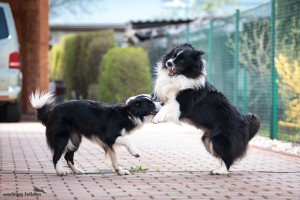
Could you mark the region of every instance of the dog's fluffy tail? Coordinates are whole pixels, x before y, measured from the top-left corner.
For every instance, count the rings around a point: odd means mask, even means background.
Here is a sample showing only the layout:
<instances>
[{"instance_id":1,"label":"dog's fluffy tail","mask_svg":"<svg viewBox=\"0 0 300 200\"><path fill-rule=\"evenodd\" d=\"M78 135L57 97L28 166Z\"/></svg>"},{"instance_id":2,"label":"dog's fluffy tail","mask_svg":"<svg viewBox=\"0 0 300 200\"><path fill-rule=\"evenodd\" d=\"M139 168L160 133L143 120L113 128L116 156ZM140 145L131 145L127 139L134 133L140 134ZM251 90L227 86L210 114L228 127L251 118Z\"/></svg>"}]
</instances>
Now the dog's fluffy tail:
<instances>
[{"instance_id":1,"label":"dog's fluffy tail","mask_svg":"<svg viewBox=\"0 0 300 200\"><path fill-rule=\"evenodd\" d=\"M38 90L37 90L31 94L29 98L29 99L31 103L32 107L36 108L37 112L37 120L41 122L42 124L46 125L49 115L53 108L55 99L54 94L47 92L41 92Z\"/></svg>"},{"instance_id":2,"label":"dog's fluffy tail","mask_svg":"<svg viewBox=\"0 0 300 200\"><path fill-rule=\"evenodd\" d=\"M249 141L256 135L260 127L260 119L257 115L253 114L250 114L246 115L246 117L250 123L250 125L249 130L250 128L249 137Z\"/></svg>"}]
</instances>

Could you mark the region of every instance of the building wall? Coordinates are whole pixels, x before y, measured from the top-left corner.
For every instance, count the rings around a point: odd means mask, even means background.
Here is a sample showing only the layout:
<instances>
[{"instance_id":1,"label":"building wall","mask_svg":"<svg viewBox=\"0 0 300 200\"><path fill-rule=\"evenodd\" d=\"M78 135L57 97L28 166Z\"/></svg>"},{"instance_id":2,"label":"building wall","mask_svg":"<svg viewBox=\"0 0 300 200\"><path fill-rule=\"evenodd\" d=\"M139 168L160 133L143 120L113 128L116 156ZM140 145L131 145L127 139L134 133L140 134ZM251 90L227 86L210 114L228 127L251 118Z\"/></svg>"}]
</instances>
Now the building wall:
<instances>
[{"instance_id":1,"label":"building wall","mask_svg":"<svg viewBox=\"0 0 300 200\"><path fill-rule=\"evenodd\" d=\"M22 93L22 113L34 113L34 109L30 105L28 97L31 92L37 89L44 90L48 90L48 59L49 37L49 26L48 21L49 5L47 0L0 0L9 3L12 10L15 21L18 34L21 51L20 51L22 59L23 86Z\"/></svg>"}]
</instances>

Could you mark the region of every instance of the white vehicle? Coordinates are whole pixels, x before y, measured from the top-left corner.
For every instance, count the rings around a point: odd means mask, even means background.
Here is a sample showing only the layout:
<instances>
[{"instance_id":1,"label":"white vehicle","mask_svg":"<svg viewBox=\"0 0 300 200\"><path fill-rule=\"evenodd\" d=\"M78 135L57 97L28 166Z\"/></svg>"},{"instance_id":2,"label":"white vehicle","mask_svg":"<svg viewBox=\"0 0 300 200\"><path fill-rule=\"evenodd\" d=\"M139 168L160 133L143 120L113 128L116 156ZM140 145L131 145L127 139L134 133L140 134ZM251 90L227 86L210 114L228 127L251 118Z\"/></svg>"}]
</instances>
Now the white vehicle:
<instances>
[{"instance_id":1,"label":"white vehicle","mask_svg":"<svg viewBox=\"0 0 300 200\"><path fill-rule=\"evenodd\" d=\"M19 50L19 45L18 38L14 21L12 13L9 4L0 2L0 121L16 122L20 121L21 115L20 97L21 93L22 85L22 74L20 69Z\"/></svg>"}]
</instances>

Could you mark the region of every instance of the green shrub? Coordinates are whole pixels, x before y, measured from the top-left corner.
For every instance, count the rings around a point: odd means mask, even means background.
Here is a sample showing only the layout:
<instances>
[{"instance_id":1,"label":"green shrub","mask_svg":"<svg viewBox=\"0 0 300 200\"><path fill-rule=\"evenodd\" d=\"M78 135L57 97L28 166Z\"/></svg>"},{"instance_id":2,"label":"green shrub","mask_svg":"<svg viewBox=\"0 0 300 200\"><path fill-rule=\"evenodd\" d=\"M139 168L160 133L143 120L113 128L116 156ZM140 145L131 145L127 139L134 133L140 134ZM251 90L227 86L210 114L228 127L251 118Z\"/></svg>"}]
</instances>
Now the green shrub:
<instances>
[{"instance_id":1,"label":"green shrub","mask_svg":"<svg viewBox=\"0 0 300 200\"><path fill-rule=\"evenodd\" d=\"M99 94L97 98L104 102L124 102L128 97L143 93L150 93L152 84L148 57L147 53L141 48L134 47L124 48L116 47L111 49L104 55L102 64L103 70L99 77L98 82L98 88Z\"/></svg>"},{"instance_id":2,"label":"green shrub","mask_svg":"<svg viewBox=\"0 0 300 200\"><path fill-rule=\"evenodd\" d=\"M74 68L76 68L75 52L76 48L76 35L70 35L66 37L65 38L64 47L62 64L63 78L64 83L66 90L67 98L70 99L71 99L71 92L74 84L73 83Z\"/></svg>"},{"instance_id":3,"label":"green shrub","mask_svg":"<svg viewBox=\"0 0 300 200\"><path fill-rule=\"evenodd\" d=\"M63 49L63 45L62 43L58 43L58 44L52 46L50 53L50 63L49 61L50 69L50 79L53 80L62 79L62 63Z\"/></svg>"},{"instance_id":4,"label":"green shrub","mask_svg":"<svg viewBox=\"0 0 300 200\"><path fill-rule=\"evenodd\" d=\"M95 90L95 87L97 87L97 82L99 74L102 70L101 65L103 56L107 51L109 49L113 47L112 44L114 44L114 41L110 41L108 37L106 41L101 38L94 38L90 43L87 52L87 63L89 72L88 73L90 74L89 81L90 81L88 89L88 98L96 100L97 98L97 90ZM101 48L98 47L101 46Z\"/></svg>"},{"instance_id":5,"label":"green shrub","mask_svg":"<svg viewBox=\"0 0 300 200\"><path fill-rule=\"evenodd\" d=\"M111 48L115 46L115 42L114 33L112 30L103 31L88 33L81 33L72 35L65 38L64 47L64 53L62 67L63 65L63 76L67 94L67 96L70 100L71 96L71 92L75 90L77 97L84 98L88 98L88 92L90 85L97 81L97 77L99 72L99 66L101 63L103 54L107 52Z\"/></svg>"}]
</instances>

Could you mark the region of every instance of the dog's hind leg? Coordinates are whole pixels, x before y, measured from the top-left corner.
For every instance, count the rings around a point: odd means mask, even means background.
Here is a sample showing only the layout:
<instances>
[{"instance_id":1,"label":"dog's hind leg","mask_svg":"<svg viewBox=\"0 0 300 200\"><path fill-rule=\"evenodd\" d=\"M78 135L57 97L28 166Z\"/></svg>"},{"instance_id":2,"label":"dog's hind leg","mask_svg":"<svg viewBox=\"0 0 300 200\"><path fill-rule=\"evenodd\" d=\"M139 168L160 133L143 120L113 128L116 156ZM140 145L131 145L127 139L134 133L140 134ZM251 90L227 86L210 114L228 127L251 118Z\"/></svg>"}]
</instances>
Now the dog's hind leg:
<instances>
[{"instance_id":1,"label":"dog's hind leg","mask_svg":"<svg viewBox=\"0 0 300 200\"><path fill-rule=\"evenodd\" d=\"M220 162L221 160L221 165L217 168L211 170L210 173L213 175L224 175L228 174L228 171L225 163L221 158Z\"/></svg>"},{"instance_id":2,"label":"dog's hind leg","mask_svg":"<svg viewBox=\"0 0 300 200\"><path fill-rule=\"evenodd\" d=\"M57 135L56 136L56 142L55 146L53 150L54 151L53 158L53 163L55 167L58 176L63 176L67 175L66 171L63 168L61 164L61 157L63 153L64 152L68 142L69 137L62 135L64 136L60 136L59 134Z\"/></svg>"},{"instance_id":3,"label":"dog's hind leg","mask_svg":"<svg viewBox=\"0 0 300 200\"><path fill-rule=\"evenodd\" d=\"M228 138L225 137L221 135L212 138L212 144L215 157L216 156L221 159L221 165L217 168L210 171L211 174L216 175L223 175L228 174L228 171L230 167L233 163L233 154L230 152L232 151L230 143L228 139Z\"/></svg>"},{"instance_id":4,"label":"dog's hind leg","mask_svg":"<svg viewBox=\"0 0 300 200\"><path fill-rule=\"evenodd\" d=\"M232 153L232 147L229 138L226 137L224 132L220 132L226 130L226 128L219 126L212 129L212 130L209 137L210 145L210 153L211 153L215 156L221 159L221 164L218 168L214 169L213 169L209 172L213 175L224 175L228 174L228 171L230 167L233 163L234 156Z\"/></svg>"},{"instance_id":5,"label":"dog's hind leg","mask_svg":"<svg viewBox=\"0 0 300 200\"><path fill-rule=\"evenodd\" d=\"M107 150L107 154L109 155L112 165L112 166L115 170L117 174L122 175L127 175L132 174L127 170L122 169L122 168L120 165L119 167L118 158L116 154L114 149L112 148L108 148Z\"/></svg>"},{"instance_id":6,"label":"dog's hind leg","mask_svg":"<svg viewBox=\"0 0 300 200\"><path fill-rule=\"evenodd\" d=\"M70 138L67 145L67 151L65 155L65 160L66 160L69 167L70 167L74 174L83 174L82 170L81 170L75 165L74 160L74 154L78 149L81 142L81 137L79 135L73 134Z\"/></svg>"},{"instance_id":7,"label":"dog's hind leg","mask_svg":"<svg viewBox=\"0 0 300 200\"><path fill-rule=\"evenodd\" d=\"M74 155L75 151L67 151L65 155L65 158L69 167L70 167L74 174L80 175L83 174L83 171L76 166L74 162Z\"/></svg>"}]
</instances>

